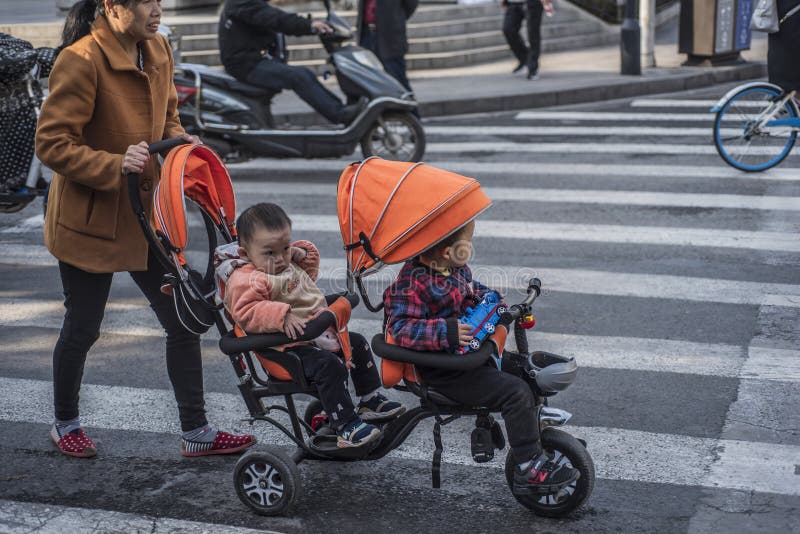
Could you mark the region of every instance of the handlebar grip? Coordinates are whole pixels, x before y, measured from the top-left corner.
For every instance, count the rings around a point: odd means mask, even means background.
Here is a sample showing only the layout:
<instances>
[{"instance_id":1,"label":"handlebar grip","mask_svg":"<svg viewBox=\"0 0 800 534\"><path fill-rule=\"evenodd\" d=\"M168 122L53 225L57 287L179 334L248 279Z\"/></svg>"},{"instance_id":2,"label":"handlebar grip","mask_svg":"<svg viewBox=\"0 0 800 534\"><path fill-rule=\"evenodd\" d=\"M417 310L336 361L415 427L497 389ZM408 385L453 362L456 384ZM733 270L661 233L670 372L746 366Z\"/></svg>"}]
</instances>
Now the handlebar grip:
<instances>
[{"instance_id":1,"label":"handlebar grip","mask_svg":"<svg viewBox=\"0 0 800 534\"><path fill-rule=\"evenodd\" d=\"M527 291L529 293L534 290L538 293L537 294L541 292L541 280L538 278L534 277L529 280Z\"/></svg>"},{"instance_id":2,"label":"handlebar grip","mask_svg":"<svg viewBox=\"0 0 800 534\"><path fill-rule=\"evenodd\" d=\"M149 145L148 149L150 154L153 154L168 151L178 146L190 143L181 137L173 138L155 142Z\"/></svg>"}]
</instances>

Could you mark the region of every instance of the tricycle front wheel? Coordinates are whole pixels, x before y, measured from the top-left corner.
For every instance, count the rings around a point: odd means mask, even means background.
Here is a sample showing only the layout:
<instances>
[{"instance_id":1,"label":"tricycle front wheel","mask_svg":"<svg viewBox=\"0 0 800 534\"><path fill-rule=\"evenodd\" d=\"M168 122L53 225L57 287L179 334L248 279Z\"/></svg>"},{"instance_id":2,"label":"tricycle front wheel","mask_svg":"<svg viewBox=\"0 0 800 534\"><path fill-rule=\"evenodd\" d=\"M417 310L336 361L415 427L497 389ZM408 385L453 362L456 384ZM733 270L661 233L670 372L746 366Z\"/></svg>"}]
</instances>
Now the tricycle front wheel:
<instances>
[{"instance_id":1,"label":"tricycle front wheel","mask_svg":"<svg viewBox=\"0 0 800 534\"><path fill-rule=\"evenodd\" d=\"M538 515L548 517L562 517L568 515L578 509L592 493L595 481L595 471L592 459L584 445L573 436L561 430L547 427L542 434L542 447L553 459L558 464L563 464L576 469L580 472L580 476L576 481L554 494L538 495L514 495L517 501ZM513 483L513 474L517 464L510 450L506 457L505 472L506 479L510 489Z\"/></svg>"}]
</instances>

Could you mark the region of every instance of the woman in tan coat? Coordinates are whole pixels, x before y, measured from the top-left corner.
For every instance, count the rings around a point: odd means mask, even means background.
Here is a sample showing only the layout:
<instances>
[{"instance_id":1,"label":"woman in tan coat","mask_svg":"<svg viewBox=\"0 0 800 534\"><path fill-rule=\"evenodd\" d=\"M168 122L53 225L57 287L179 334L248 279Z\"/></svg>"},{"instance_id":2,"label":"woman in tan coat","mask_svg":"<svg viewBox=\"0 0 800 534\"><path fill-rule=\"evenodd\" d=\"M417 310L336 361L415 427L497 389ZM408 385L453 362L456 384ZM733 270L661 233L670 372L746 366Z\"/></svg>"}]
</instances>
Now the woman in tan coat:
<instances>
[{"instance_id":1,"label":"woman in tan coat","mask_svg":"<svg viewBox=\"0 0 800 534\"><path fill-rule=\"evenodd\" d=\"M82 457L95 456L96 448L80 426L78 414L79 391L87 352L97 339L114 272L127 271L147 298L166 334L167 371L175 392L183 434L182 449L185 456L239 452L256 442L251 435L233 435L211 428L205 417L200 339L181 325L170 298L159 291L164 270L149 251L123 188L125 174L138 172L142 176L140 194L144 205L152 209L153 188L158 178L157 160L148 156L148 143L181 135L189 142L200 142L196 137L186 135L178 120L176 91L173 82L173 61L169 45L157 32L161 14L160 0L81 0L72 8L65 23L62 50L50 76L50 94L42 109L36 136L36 153L45 165L54 170L45 223L45 244L58 261L65 298L65 320L53 354L55 419L50 436L64 454Z\"/></svg>"}]
</instances>

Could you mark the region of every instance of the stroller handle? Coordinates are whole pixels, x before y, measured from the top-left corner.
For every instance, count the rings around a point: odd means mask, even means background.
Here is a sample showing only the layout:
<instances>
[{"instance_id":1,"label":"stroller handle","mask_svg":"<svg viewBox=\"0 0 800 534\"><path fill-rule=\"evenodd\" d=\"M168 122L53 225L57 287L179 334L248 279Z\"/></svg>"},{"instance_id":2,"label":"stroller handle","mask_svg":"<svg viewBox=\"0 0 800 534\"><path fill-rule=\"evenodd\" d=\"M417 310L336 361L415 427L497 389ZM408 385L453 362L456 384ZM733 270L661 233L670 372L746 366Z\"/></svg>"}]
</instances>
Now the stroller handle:
<instances>
[{"instance_id":1,"label":"stroller handle","mask_svg":"<svg viewBox=\"0 0 800 534\"><path fill-rule=\"evenodd\" d=\"M148 149L150 154L153 154L168 151L178 146L190 143L181 137L177 137L173 138L167 139L155 142L149 145Z\"/></svg>"}]
</instances>

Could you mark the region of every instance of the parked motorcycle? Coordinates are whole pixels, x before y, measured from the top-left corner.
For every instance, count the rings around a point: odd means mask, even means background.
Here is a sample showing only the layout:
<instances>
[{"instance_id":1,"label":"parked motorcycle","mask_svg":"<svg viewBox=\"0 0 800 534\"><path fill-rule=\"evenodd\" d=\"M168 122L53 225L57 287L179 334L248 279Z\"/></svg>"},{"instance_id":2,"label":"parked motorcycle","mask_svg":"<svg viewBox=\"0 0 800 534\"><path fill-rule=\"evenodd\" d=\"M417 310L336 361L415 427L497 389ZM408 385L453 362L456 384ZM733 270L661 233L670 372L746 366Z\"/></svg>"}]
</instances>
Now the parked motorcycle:
<instances>
[{"instance_id":1,"label":"parked motorcycle","mask_svg":"<svg viewBox=\"0 0 800 534\"><path fill-rule=\"evenodd\" d=\"M333 67L338 84L350 104L364 98L369 101L359 115L346 127L331 129L276 129L270 109L270 101L275 92L243 83L221 71L202 65L181 63L176 66L175 83L178 94L180 120L188 132L198 135L229 161L261 156L268 157L301 157L308 158L337 157L352 154L359 143L364 157L375 155L389 160L418 161L424 156L425 136L421 123L414 113L417 103L410 92L384 70L378 58L370 51L358 46L343 44L354 37L352 27L336 14L329 1L324 0L327 13L326 22L334 31L317 35L329 56L328 63ZM282 36L279 40L278 54L285 53Z\"/></svg>"}]
</instances>

